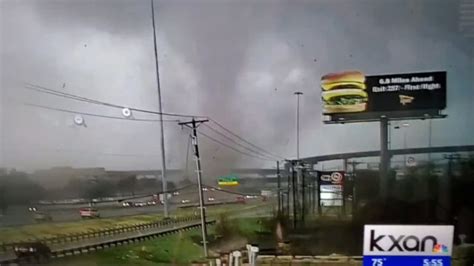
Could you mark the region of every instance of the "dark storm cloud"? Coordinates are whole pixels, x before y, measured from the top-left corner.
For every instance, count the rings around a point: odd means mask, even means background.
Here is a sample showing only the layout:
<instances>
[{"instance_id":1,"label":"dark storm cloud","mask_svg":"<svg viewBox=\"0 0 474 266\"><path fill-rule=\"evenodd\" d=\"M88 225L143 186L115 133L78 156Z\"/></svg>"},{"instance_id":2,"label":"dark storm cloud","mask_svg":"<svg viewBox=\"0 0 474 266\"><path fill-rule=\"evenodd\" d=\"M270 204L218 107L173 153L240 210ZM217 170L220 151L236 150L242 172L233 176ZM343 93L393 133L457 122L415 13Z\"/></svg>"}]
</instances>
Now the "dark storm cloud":
<instances>
[{"instance_id":1,"label":"dark storm cloud","mask_svg":"<svg viewBox=\"0 0 474 266\"><path fill-rule=\"evenodd\" d=\"M208 115L260 146L286 157L294 157L295 90L303 90L302 107L301 155L305 156L338 152L376 149L378 145L377 124L324 126L321 121L319 77L328 72L350 69L359 69L369 74L438 70L448 70L448 119L434 122L433 145L474 143L471 132L474 127L472 120L466 122L464 118L472 109L473 91L468 85L473 83L472 40L462 36L458 29L458 1L377 1L373 0L355 1L229 1L206 0L196 1L156 1L157 31L164 105L165 111ZM62 164L81 166L104 166L108 168L159 168L159 158L110 157L103 153L135 153L159 155L158 125L129 124L90 119L88 129L72 127L68 115L28 110L21 106L21 102L41 100L45 104L114 114L114 110L68 102L23 91L17 81L29 81L59 88L66 82L66 91L117 103L156 109L156 95L149 1L104 0L96 1L2 1L1 49L3 102L8 97L16 100L16 104L10 103L2 124L7 147L16 151L7 154L10 165L32 168ZM200 138L205 172L212 175L222 173L235 166L258 167L273 165L250 159ZM167 123L166 130L168 162L172 168L183 167L187 146L187 132ZM422 147L426 141L426 124L416 122L410 127L409 144ZM37 152L24 152L38 143L44 149L60 149L85 150L97 154L84 156L79 153L56 152L43 156ZM464 128L455 131L445 128ZM33 130L37 137L30 138ZM20 145L22 152L14 149Z\"/></svg>"},{"instance_id":2,"label":"dark storm cloud","mask_svg":"<svg viewBox=\"0 0 474 266\"><path fill-rule=\"evenodd\" d=\"M30 2L34 5L32 7L40 20L46 25L59 30L73 30L84 28L90 28L110 34L118 35L122 35L128 38L139 35L145 31L151 30L150 15L150 1L116 0L103 0L99 1L93 0L72 0L68 1L58 0L35 0Z\"/></svg>"}]
</instances>

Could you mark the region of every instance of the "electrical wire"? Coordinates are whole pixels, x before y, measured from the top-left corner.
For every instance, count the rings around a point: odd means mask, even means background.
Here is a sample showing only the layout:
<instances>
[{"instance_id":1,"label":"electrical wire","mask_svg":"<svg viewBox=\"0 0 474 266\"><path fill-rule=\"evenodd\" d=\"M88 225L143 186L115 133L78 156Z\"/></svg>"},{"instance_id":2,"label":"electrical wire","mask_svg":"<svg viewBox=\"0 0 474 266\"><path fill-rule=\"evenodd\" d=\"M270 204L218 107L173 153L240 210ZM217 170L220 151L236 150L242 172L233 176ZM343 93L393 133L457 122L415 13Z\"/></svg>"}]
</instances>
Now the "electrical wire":
<instances>
[{"instance_id":1,"label":"electrical wire","mask_svg":"<svg viewBox=\"0 0 474 266\"><path fill-rule=\"evenodd\" d=\"M253 155L242 151L224 143L206 134L201 131L199 131L199 133L210 140L215 142L230 149L234 151L250 157L262 160L269 161L274 161L269 159L256 156Z\"/></svg>"},{"instance_id":2,"label":"electrical wire","mask_svg":"<svg viewBox=\"0 0 474 266\"><path fill-rule=\"evenodd\" d=\"M143 122L158 122L161 120L153 119L144 119L128 118L115 116L111 116L103 115L92 113L82 112L73 110L58 108L35 104L29 103L24 103L24 105L33 107L62 112L76 114L82 114L80 115L95 117L113 119L130 121ZM174 119L176 120L163 120L163 122L179 122L179 120Z\"/></svg>"},{"instance_id":3,"label":"electrical wire","mask_svg":"<svg viewBox=\"0 0 474 266\"><path fill-rule=\"evenodd\" d=\"M5 148L5 150L10 151L32 152L39 153L53 153L58 152L75 153L88 154L104 156L126 157L159 157L162 155L152 154L128 154L118 153L98 152L94 152L82 150L63 149L56 148L58 149L20 149L18 147L14 148Z\"/></svg>"},{"instance_id":4,"label":"electrical wire","mask_svg":"<svg viewBox=\"0 0 474 266\"><path fill-rule=\"evenodd\" d=\"M276 157L276 159L269 156L256 150L250 148L241 144L230 137L222 133L217 130L206 124L201 124L212 131L217 134L223 137L237 145L245 149L250 152L257 154L259 155L257 156L263 156L261 157L267 158L271 160L278 160Z\"/></svg>"},{"instance_id":5,"label":"electrical wire","mask_svg":"<svg viewBox=\"0 0 474 266\"><path fill-rule=\"evenodd\" d=\"M208 119L227 132L240 140L257 149L271 156L272 157L280 158L281 160L285 160L285 158L281 156L276 155L269 152L262 148L261 148L254 144L246 140L242 137L233 132L229 129L228 129L221 124L215 120L211 118L208 118Z\"/></svg>"},{"instance_id":6,"label":"electrical wire","mask_svg":"<svg viewBox=\"0 0 474 266\"><path fill-rule=\"evenodd\" d=\"M152 114L160 114L169 116L186 117L190 117L194 118L199 117L208 119L214 123L219 127L228 133L237 138L241 141L247 144L260 151L261 152L256 152L256 151L240 144L238 145L259 155L259 156L255 156L241 151L219 141L201 132L204 135L210 139L221 144L242 154L256 158L265 160L274 161L267 158L278 158L285 160L284 157L273 154L258 146L246 140L242 137L233 132L215 120L206 116L193 115L170 113L159 112L137 108L124 106L101 101L96 100L68 93L55 90L38 85L29 83L26 84L25 88L31 90L39 92L78 101L122 109L127 108L134 111ZM116 119L116 117L106 117L110 118ZM96 115L97 116L105 117L107 116ZM227 140L231 137L226 136ZM260 156L269 157L265 158L260 157ZM218 132L215 128L213 131ZM236 141L232 140L232 142L237 143ZM86 114L89 115L94 115L96 114ZM225 135L219 132L218 134Z\"/></svg>"},{"instance_id":7,"label":"electrical wire","mask_svg":"<svg viewBox=\"0 0 474 266\"><path fill-rule=\"evenodd\" d=\"M127 108L133 111L160 115L160 114L168 116L185 117L191 118L200 117L204 117L206 116L184 114L170 113L160 112L143 109L115 104L110 103L96 100L80 96L69 93L62 92L41 86L36 84L26 83L26 89L35 91L56 96L70 99L78 101L90 103L100 105L116 108L122 109Z\"/></svg>"}]
</instances>

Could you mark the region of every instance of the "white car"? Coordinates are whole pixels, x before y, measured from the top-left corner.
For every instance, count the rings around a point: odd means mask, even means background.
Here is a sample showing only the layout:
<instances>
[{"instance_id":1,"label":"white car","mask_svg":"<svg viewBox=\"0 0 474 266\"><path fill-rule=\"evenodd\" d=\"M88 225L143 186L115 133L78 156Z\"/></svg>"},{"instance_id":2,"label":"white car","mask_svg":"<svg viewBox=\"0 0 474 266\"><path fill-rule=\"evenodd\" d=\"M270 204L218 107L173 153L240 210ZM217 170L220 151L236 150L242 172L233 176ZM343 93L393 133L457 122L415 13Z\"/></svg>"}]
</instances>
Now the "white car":
<instances>
[{"instance_id":1,"label":"white car","mask_svg":"<svg viewBox=\"0 0 474 266\"><path fill-rule=\"evenodd\" d=\"M181 203L186 204L184 203L189 203L190 201L191 200L183 199L185 200L181 200Z\"/></svg>"},{"instance_id":2,"label":"white car","mask_svg":"<svg viewBox=\"0 0 474 266\"><path fill-rule=\"evenodd\" d=\"M134 205L136 207L142 207L146 206L146 203L144 202L135 202Z\"/></svg>"},{"instance_id":3,"label":"white car","mask_svg":"<svg viewBox=\"0 0 474 266\"><path fill-rule=\"evenodd\" d=\"M210 197L209 196L208 201L215 201L215 198L214 197Z\"/></svg>"}]
</instances>

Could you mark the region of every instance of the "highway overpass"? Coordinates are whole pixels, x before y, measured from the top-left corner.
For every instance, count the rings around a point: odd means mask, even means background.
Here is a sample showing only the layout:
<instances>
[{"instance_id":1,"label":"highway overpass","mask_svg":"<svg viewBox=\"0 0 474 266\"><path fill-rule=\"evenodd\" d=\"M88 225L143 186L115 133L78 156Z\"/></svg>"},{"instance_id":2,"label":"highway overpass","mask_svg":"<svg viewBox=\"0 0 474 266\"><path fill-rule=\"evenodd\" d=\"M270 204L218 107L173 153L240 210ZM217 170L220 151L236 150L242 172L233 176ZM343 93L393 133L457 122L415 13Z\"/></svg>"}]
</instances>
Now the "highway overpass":
<instances>
[{"instance_id":1,"label":"highway overpass","mask_svg":"<svg viewBox=\"0 0 474 266\"><path fill-rule=\"evenodd\" d=\"M474 145L464 145L460 146L443 146L433 147L415 148L399 149L395 149L389 150L389 156L400 155L412 155L417 154L440 153L447 153L470 152L474 152ZM300 159L305 163L312 164L316 164L319 162L335 160L340 160L357 158L376 157L380 157L380 149L375 151L354 152L348 153L343 153L317 156L302 158Z\"/></svg>"}]
</instances>

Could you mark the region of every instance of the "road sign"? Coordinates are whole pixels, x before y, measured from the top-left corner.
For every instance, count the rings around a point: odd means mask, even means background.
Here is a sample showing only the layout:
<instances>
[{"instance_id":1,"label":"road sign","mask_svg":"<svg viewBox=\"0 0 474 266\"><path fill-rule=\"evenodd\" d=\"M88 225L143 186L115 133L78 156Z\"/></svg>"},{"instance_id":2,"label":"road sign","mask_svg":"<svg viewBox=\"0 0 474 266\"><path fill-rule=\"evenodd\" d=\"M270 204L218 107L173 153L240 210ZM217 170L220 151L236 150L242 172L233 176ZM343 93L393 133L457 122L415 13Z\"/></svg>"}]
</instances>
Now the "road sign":
<instances>
[{"instance_id":1,"label":"road sign","mask_svg":"<svg viewBox=\"0 0 474 266\"><path fill-rule=\"evenodd\" d=\"M401 265L408 266L451 266L451 261L454 226L437 226L415 225L366 225L364 229L363 266L397 266Z\"/></svg>"},{"instance_id":2,"label":"road sign","mask_svg":"<svg viewBox=\"0 0 474 266\"><path fill-rule=\"evenodd\" d=\"M318 171L319 200L321 206L343 206L343 197L345 172L343 171Z\"/></svg>"}]
</instances>

